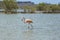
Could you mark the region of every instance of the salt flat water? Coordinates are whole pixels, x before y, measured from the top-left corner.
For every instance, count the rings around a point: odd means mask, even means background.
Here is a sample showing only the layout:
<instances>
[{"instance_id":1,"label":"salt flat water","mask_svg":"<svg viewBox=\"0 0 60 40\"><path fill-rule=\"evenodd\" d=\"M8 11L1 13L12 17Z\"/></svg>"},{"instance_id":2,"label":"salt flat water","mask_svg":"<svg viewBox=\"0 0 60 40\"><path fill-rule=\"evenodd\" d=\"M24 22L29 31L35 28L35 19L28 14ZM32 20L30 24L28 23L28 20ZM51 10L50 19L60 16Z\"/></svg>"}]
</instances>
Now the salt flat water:
<instances>
[{"instance_id":1,"label":"salt flat water","mask_svg":"<svg viewBox=\"0 0 60 40\"><path fill-rule=\"evenodd\" d=\"M60 14L2 14L1 12L0 17L0 40L60 40ZM25 17L27 19L28 18L33 20L32 26L33 24L33 29L31 30L27 28L28 25L24 23L23 23L21 19L23 18L21 17Z\"/></svg>"}]
</instances>

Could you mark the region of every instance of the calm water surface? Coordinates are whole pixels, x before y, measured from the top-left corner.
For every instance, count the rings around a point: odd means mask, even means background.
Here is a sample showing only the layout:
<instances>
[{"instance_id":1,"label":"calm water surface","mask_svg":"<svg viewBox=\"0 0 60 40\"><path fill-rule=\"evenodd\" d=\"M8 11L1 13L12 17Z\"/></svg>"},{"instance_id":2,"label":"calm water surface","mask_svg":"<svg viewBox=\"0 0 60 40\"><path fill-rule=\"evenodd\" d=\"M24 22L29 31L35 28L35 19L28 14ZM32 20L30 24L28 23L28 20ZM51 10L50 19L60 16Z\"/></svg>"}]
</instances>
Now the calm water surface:
<instances>
[{"instance_id":1,"label":"calm water surface","mask_svg":"<svg viewBox=\"0 0 60 40\"><path fill-rule=\"evenodd\" d=\"M60 14L0 14L0 40L60 40ZM32 24L34 29L32 30L28 29L27 26L29 26L21 21L22 17L29 18L33 20L33 24Z\"/></svg>"}]
</instances>

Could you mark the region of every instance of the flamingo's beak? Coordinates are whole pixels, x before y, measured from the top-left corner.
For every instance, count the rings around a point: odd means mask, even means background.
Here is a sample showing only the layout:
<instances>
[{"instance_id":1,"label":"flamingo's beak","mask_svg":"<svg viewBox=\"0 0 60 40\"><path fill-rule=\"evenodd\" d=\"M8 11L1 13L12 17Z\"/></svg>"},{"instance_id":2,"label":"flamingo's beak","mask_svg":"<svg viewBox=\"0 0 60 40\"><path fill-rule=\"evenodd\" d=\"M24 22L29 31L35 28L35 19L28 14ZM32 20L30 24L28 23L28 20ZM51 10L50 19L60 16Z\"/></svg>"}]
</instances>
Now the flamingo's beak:
<instances>
[{"instance_id":1,"label":"flamingo's beak","mask_svg":"<svg viewBox=\"0 0 60 40\"><path fill-rule=\"evenodd\" d=\"M21 20L22 21L24 22L25 20L24 16Z\"/></svg>"}]
</instances>

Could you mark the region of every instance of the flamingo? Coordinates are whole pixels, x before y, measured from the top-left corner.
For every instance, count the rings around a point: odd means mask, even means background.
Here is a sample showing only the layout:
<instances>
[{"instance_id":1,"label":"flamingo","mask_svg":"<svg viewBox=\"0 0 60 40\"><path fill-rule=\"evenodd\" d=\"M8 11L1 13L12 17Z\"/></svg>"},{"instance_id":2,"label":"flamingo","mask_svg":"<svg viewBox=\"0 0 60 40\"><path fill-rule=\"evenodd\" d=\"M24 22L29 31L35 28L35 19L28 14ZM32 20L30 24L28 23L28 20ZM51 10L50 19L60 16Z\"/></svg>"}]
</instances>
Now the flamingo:
<instances>
[{"instance_id":1,"label":"flamingo","mask_svg":"<svg viewBox=\"0 0 60 40\"><path fill-rule=\"evenodd\" d=\"M24 16L22 20L23 22L28 24L28 29L31 28L32 29L33 28L32 23L33 23L32 19L25 19L25 18ZM30 25L30 26L29 27L29 25Z\"/></svg>"}]
</instances>

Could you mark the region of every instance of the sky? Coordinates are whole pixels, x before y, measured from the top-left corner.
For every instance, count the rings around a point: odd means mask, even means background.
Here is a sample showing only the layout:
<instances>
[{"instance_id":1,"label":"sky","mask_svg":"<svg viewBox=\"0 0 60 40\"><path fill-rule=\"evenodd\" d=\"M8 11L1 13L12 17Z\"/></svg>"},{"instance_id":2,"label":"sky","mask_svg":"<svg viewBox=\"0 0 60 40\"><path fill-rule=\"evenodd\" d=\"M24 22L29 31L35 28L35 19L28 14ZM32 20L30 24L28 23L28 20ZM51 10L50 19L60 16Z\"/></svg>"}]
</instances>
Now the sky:
<instances>
[{"instance_id":1,"label":"sky","mask_svg":"<svg viewBox=\"0 0 60 40\"><path fill-rule=\"evenodd\" d=\"M35 3L36 4L43 2L47 3L56 4L60 3L60 0L16 0L19 1L30 1Z\"/></svg>"}]
</instances>

